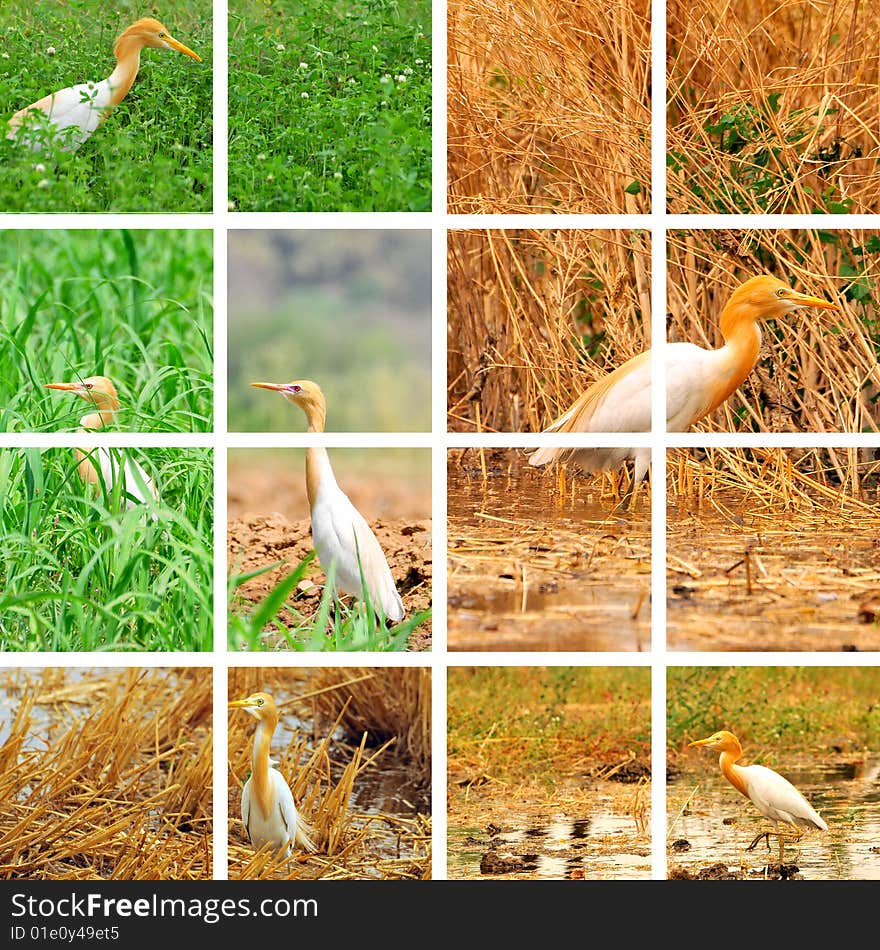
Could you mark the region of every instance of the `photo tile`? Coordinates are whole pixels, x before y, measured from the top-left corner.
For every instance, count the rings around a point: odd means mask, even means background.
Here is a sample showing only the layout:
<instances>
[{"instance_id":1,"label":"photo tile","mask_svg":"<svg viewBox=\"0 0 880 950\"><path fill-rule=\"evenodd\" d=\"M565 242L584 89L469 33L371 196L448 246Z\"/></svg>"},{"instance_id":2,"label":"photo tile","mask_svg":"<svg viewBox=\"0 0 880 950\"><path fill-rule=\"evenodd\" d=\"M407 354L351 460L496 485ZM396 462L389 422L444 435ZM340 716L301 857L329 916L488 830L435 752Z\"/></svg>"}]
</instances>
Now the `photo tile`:
<instances>
[{"instance_id":1,"label":"photo tile","mask_svg":"<svg viewBox=\"0 0 880 950\"><path fill-rule=\"evenodd\" d=\"M432 671L426 667L230 667L228 674L229 715L228 737L229 880L315 880L327 877L337 880L423 880L431 878L432 752Z\"/></svg>"},{"instance_id":2,"label":"photo tile","mask_svg":"<svg viewBox=\"0 0 880 950\"><path fill-rule=\"evenodd\" d=\"M670 666L667 670L667 877L676 880L876 880L880 874L880 859L874 846L878 828L876 783L880 766L880 734L875 716L868 715L880 688L880 669L876 665L860 667L794 666Z\"/></svg>"},{"instance_id":3,"label":"photo tile","mask_svg":"<svg viewBox=\"0 0 880 950\"><path fill-rule=\"evenodd\" d=\"M478 881L643 880L651 878L651 672L646 667L497 666L450 666L447 679L447 858L449 879Z\"/></svg>"}]
</instances>

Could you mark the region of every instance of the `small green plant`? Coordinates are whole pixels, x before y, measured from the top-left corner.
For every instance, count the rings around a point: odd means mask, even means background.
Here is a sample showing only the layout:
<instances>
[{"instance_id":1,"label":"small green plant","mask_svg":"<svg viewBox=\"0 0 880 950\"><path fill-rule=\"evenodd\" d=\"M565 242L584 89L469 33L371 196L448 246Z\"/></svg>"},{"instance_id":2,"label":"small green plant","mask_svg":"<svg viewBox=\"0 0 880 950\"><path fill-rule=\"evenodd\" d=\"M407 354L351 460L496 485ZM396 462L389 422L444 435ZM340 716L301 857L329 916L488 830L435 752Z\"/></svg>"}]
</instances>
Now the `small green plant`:
<instances>
[{"instance_id":1,"label":"small green plant","mask_svg":"<svg viewBox=\"0 0 880 950\"><path fill-rule=\"evenodd\" d=\"M230 576L228 584L228 599L232 607L228 622L229 648L255 650L287 649L302 652L348 652L353 651L392 652L405 650L414 631L431 617L431 610L421 611L389 628L381 611L374 606L365 585L360 599L352 604L343 603L336 595L331 570L324 587L318 610L309 618L297 610L291 599L298 585L307 575L316 554L311 552L257 604L249 609L236 602L237 591L249 581L278 567L281 561L252 572ZM279 614L283 609L290 619L281 620Z\"/></svg>"}]
</instances>

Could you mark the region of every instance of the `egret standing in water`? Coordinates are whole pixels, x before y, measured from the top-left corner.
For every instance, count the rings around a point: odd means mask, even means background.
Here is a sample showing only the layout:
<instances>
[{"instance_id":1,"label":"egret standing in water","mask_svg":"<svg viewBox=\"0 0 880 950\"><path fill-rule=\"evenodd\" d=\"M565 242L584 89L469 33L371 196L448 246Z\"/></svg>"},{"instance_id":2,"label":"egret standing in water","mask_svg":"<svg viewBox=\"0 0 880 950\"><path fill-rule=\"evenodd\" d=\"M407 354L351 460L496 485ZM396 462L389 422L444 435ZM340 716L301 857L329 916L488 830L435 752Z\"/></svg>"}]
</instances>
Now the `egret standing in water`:
<instances>
[{"instance_id":1,"label":"egret standing in water","mask_svg":"<svg viewBox=\"0 0 880 950\"><path fill-rule=\"evenodd\" d=\"M120 405L116 389L111 380L103 376L94 376L72 382L45 383L45 388L71 393L88 402L94 410L80 418L81 429L92 431L101 429L114 421ZM119 463L106 446L81 446L75 450L79 474L84 483L101 487L102 482L108 495L112 494L113 488L119 476ZM132 458L126 457L122 472L123 481L122 488L127 508L156 501L157 493L153 482L141 466Z\"/></svg>"},{"instance_id":2,"label":"egret standing in water","mask_svg":"<svg viewBox=\"0 0 880 950\"><path fill-rule=\"evenodd\" d=\"M666 372L666 431L684 431L724 403L739 387L756 365L761 345L760 322L784 317L796 309L807 307L838 310L834 303L793 290L787 283L768 274L749 279L734 291L721 314L720 327L724 343L719 349L709 349L687 342L667 343L664 349ZM634 357L612 372L593 383L545 432L621 433L651 431L651 369L652 351L648 350ZM587 473L616 468L627 460L634 460L634 485L645 477L650 461L651 447L592 448L594 447L541 447L530 455L529 461L532 466L541 466L553 461L572 461Z\"/></svg>"},{"instance_id":3,"label":"egret standing in water","mask_svg":"<svg viewBox=\"0 0 880 950\"><path fill-rule=\"evenodd\" d=\"M375 535L366 521L337 484L327 452L323 447L309 447L306 451L306 479L314 545L322 568L327 574L332 569L337 591L362 598L365 589L374 607L389 620L397 622L403 619L405 611L387 560ZM309 432L324 432L326 409L325 398L319 386L309 379L286 383L253 382L255 387L278 392L306 414Z\"/></svg>"},{"instance_id":4,"label":"egret standing in water","mask_svg":"<svg viewBox=\"0 0 880 950\"><path fill-rule=\"evenodd\" d=\"M76 149L96 130L109 111L123 100L131 89L139 70L141 50L145 47L178 51L196 60L201 61L196 53L172 37L160 22L151 18L143 18L134 23L118 37L114 46L116 66L110 76L98 82L81 83L48 95L19 111L9 121L8 138L18 138L35 150L39 150L47 136L57 141L67 150Z\"/></svg>"},{"instance_id":5,"label":"egret standing in water","mask_svg":"<svg viewBox=\"0 0 880 950\"><path fill-rule=\"evenodd\" d=\"M719 763L723 775L741 794L750 799L761 814L775 823L787 825L794 831L786 832L780 830L764 832L755 837L748 849L752 850L761 838L766 838L769 846L769 835L776 834L779 844L779 865L783 863L784 841L786 837L800 839L805 828L814 828L824 831L828 830L827 824L796 788L785 778L769 768L757 764L742 766L737 764L743 753L739 740L730 731L722 730L707 738L691 742L689 747L701 747L720 752Z\"/></svg>"},{"instance_id":6,"label":"egret standing in water","mask_svg":"<svg viewBox=\"0 0 880 950\"><path fill-rule=\"evenodd\" d=\"M243 709L257 720L258 724L254 738L252 756L252 771L242 790L241 805L242 818L250 842L257 850L268 844L286 857L290 857L295 844L312 853L317 850L312 829L297 811L291 790L279 771L271 766L269 751L271 740L278 723L277 707L272 697L265 692L257 692L245 698L229 702L229 708Z\"/></svg>"}]
</instances>

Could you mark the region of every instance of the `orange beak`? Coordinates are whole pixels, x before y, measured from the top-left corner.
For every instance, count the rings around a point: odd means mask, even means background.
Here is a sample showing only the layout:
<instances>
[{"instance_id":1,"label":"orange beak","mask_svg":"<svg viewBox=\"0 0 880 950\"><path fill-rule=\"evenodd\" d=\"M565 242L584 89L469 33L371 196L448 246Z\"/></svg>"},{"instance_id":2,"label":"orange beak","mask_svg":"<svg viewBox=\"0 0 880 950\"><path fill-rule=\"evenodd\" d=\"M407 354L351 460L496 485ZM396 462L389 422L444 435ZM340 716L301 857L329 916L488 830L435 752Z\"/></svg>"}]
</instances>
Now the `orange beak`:
<instances>
[{"instance_id":1,"label":"orange beak","mask_svg":"<svg viewBox=\"0 0 880 950\"><path fill-rule=\"evenodd\" d=\"M286 384L262 382L254 382L250 384L257 388L261 388L273 391L282 391L286 388Z\"/></svg>"},{"instance_id":2,"label":"orange beak","mask_svg":"<svg viewBox=\"0 0 880 950\"><path fill-rule=\"evenodd\" d=\"M201 63L201 58L193 51L186 46L170 36L166 35L164 38L165 43L171 48L192 58Z\"/></svg>"},{"instance_id":3,"label":"orange beak","mask_svg":"<svg viewBox=\"0 0 880 950\"><path fill-rule=\"evenodd\" d=\"M791 296L793 300L797 302L798 306L811 307L830 310L839 311L840 307L836 304L821 298L796 292L792 292Z\"/></svg>"},{"instance_id":4,"label":"orange beak","mask_svg":"<svg viewBox=\"0 0 880 950\"><path fill-rule=\"evenodd\" d=\"M77 391L83 388L81 383L50 383L48 384L44 384L44 388L63 391Z\"/></svg>"}]
</instances>

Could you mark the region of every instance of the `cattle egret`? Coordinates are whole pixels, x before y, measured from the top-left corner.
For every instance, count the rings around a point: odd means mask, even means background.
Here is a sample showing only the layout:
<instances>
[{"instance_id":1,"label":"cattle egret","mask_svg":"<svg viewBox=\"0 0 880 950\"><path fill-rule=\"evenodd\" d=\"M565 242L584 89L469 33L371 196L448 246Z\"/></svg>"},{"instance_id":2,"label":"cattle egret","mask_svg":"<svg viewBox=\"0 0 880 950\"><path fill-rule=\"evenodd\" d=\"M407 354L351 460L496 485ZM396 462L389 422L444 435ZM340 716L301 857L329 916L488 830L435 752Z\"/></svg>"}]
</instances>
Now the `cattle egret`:
<instances>
[{"instance_id":1,"label":"cattle egret","mask_svg":"<svg viewBox=\"0 0 880 950\"><path fill-rule=\"evenodd\" d=\"M137 21L119 36L113 49L117 64L110 76L98 82L81 83L46 96L16 113L9 121L8 138L17 138L34 150L39 150L48 138L65 150L75 150L95 131L111 109L120 103L128 93L138 73L141 51L144 46L178 51L196 60L201 61L196 53L172 37L160 22L151 18L145 18Z\"/></svg>"},{"instance_id":2,"label":"cattle egret","mask_svg":"<svg viewBox=\"0 0 880 950\"><path fill-rule=\"evenodd\" d=\"M321 565L326 574L332 571L337 591L361 598L365 589L373 606L389 620L397 622L403 619L405 611L386 558L371 528L337 484L326 449L322 447L309 447L306 452L306 477L313 541ZM324 395L317 384L307 379L288 383L252 383L256 387L279 392L306 414L309 432L324 432L326 405Z\"/></svg>"},{"instance_id":3,"label":"cattle egret","mask_svg":"<svg viewBox=\"0 0 880 950\"><path fill-rule=\"evenodd\" d=\"M755 837L748 850L753 849L762 837L768 840L771 833L777 836L779 843L779 865L783 863L784 837L792 837L799 840L803 833L802 828L816 828L823 831L829 830L827 824L792 784L773 770L760 765L741 766L736 764L743 755L742 747L735 735L723 729L707 738L691 742L689 747L703 747L720 752L719 764L723 775L741 794L750 799L761 814L772 821L790 826L794 831L787 834L781 831L765 832Z\"/></svg>"},{"instance_id":4,"label":"cattle egret","mask_svg":"<svg viewBox=\"0 0 880 950\"><path fill-rule=\"evenodd\" d=\"M45 383L45 388L72 393L88 402L96 410L87 414L79 420L83 430L99 430L114 420L120 405L115 387L111 380L103 376L94 376L73 382ZM105 446L90 445L75 449L79 474L84 483L105 488L109 496L118 479L120 464ZM123 470L124 479L122 487L125 497L126 509L156 501L157 495L154 484L142 467L133 459L126 457ZM152 520L158 520L154 511ZM94 464L97 459L98 469Z\"/></svg>"},{"instance_id":5,"label":"cattle egret","mask_svg":"<svg viewBox=\"0 0 880 950\"><path fill-rule=\"evenodd\" d=\"M268 844L288 858L296 844L310 852L317 851L312 830L296 809L292 793L284 778L278 770L270 767L272 763L269 756L270 743L278 722L277 707L272 697L264 692L257 692L243 699L230 702L228 707L243 709L258 721L252 752L252 771L242 790L241 805L242 818L250 842L257 850Z\"/></svg>"},{"instance_id":6,"label":"cattle egret","mask_svg":"<svg viewBox=\"0 0 880 950\"><path fill-rule=\"evenodd\" d=\"M772 276L764 275L749 279L734 291L721 314L720 328L724 343L719 349L709 349L687 342L667 343L664 349L666 369L666 431L684 431L722 404L737 390L756 364L761 344L760 322L783 317L798 308L811 307L833 310L840 309L831 302L793 290L787 283ZM544 431L566 433L651 432L651 350L636 356L590 386L573 405ZM574 461L583 471L591 473L618 467L626 460L634 460L634 483L638 484L645 476L650 460L650 447L597 448L596 447L541 447L530 454L529 463L534 466L541 466L553 461Z\"/></svg>"}]
</instances>

